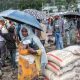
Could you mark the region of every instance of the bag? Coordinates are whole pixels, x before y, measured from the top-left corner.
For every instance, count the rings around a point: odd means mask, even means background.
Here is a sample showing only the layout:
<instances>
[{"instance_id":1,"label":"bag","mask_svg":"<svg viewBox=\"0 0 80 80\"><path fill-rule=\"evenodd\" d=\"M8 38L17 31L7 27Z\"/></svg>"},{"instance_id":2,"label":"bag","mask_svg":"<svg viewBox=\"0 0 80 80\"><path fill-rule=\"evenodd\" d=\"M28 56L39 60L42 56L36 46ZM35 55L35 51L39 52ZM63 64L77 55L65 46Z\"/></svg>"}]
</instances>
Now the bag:
<instances>
[{"instance_id":1,"label":"bag","mask_svg":"<svg viewBox=\"0 0 80 80\"><path fill-rule=\"evenodd\" d=\"M61 50L57 50L49 52L48 51L47 56L48 60L54 63L60 67L64 67L68 65L76 60L78 60L80 57L80 56L79 56L72 54L72 52ZM65 54L66 54L66 55L65 56Z\"/></svg>"}]
</instances>

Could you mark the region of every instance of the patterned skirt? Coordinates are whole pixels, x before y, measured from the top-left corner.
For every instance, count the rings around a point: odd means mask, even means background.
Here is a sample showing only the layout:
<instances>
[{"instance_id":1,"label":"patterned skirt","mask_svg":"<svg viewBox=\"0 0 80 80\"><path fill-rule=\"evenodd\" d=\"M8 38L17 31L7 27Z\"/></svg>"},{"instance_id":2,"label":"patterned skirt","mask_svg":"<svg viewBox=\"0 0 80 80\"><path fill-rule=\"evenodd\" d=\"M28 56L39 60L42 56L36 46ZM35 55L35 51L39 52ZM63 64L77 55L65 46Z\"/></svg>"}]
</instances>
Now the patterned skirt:
<instances>
[{"instance_id":1,"label":"patterned skirt","mask_svg":"<svg viewBox=\"0 0 80 80\"><path fill-rule=\"evenodd\" d=\"M18 80L34 80L34 78L38 76L38 71L36 67L36 64L35 63L31 64L30 65L29 61L21 57L19 57L18 68ZM35 80L36 80L36 79L35 78Z\"/></svg>"}]
</instances>

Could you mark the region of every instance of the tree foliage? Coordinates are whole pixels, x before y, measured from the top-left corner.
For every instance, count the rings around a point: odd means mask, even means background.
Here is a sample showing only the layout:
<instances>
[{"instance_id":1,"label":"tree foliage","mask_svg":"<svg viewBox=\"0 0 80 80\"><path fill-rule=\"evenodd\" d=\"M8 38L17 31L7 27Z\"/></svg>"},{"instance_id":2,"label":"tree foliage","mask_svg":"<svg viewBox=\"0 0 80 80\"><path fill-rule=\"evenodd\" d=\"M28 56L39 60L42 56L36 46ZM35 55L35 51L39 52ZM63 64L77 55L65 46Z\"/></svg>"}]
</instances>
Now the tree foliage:
<instances>
[{"instance_id":1,"label":"tree foliage","mask_svg":"<svg viewBox=\"0 0 80 80\"><path fill-rule=\"evenodd\" d=\"M42 3L46 3L47 0L20 0L20 4L17 6L21 9L32 8L38 9L41 9L42 5Z\"/></svg>"},{"instance_id":2,"label":"tree foliage","mask_svg":"<svg viewBox=\"0 0 80 80\"><path fill-rule=\"evenodd\" d=\"M28 8L34 8L40 10L42 7L42 3L43 5L47 3L48 3L52 5L53 7L54 4L58 6L60 9L61 5L67 6L65 7L68 8L72 5L76 6L76 0L0 0L0 10L5 10L10 8L17 9L21 9L22 10Z\"/></svg>"},{"instance_id":3,"label":"tree foliage","mask_svg":"<svg viewBox=\"0 0 80 80\"><path fill-rule=\"evenodd\" d=\"M73 5L74 7L78 6L75 4L77 4L77 0L66 0L66 7L68 8Z\"/></svg>"},{"instance_id":4,"label":"tree foliage","mask_svg":"<svg viewBox=\"0 0 80 80\"><path fill-rule=\"evenodd\" d=\"M1 11L4 10L11 8L15 9L13 8L18 9L24 10L22 9L30 8L41 9L42 7L42 2L44 4L49 0L0 0L0 9Z\"/></svg>"}]
</instances>

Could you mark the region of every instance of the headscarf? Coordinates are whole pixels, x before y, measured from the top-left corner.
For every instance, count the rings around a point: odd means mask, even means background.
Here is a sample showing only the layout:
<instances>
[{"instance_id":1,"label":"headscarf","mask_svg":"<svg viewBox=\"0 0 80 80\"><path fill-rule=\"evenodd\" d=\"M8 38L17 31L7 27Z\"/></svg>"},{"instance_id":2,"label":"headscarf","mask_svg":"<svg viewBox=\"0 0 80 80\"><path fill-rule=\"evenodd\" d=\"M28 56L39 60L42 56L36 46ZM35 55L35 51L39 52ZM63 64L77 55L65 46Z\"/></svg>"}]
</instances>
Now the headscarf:
<instances>
[{"instance_id":1,"label":"headscarf","mask_svg":"<svg viewBox=\"0 0 80 80\"><path fill-rule=\"evenodd\" d=\"M40 41L40 39L33 33L32 28L28 25L22 25L20 31L20 36L22 41L26 39L30 40L34 39L33 40L42 51L41 62L41 64L45 64L46 65L48 61L47 58L46 52L44 47ZM22 32L21 31L24 26L26 28L28 32L28 36L26 37L22 36Z\"/></svg>"}]
</instances>

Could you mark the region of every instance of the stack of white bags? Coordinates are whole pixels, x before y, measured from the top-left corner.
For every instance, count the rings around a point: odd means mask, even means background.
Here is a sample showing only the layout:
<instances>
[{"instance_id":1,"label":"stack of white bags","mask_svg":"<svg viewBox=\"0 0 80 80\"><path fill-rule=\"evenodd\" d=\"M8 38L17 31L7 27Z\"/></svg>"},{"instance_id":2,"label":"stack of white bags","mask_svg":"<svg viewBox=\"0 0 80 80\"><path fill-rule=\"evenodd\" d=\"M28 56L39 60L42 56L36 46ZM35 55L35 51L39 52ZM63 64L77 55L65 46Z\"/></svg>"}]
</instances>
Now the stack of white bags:
<instances>
[{"instance_id":1,"label":"stack of white bags","mask_svg":"<svg viewBox=\"0 0 80 80\"><path fill-rule=\"evenodd\" d=\"M48 63L45 70L45 76L50 80L80 80L80 46L76 46L78 45L74 46L70 46L61 50L57 50L53 51L47 53L48 61Z\"/></svg>"}]
</instances>

